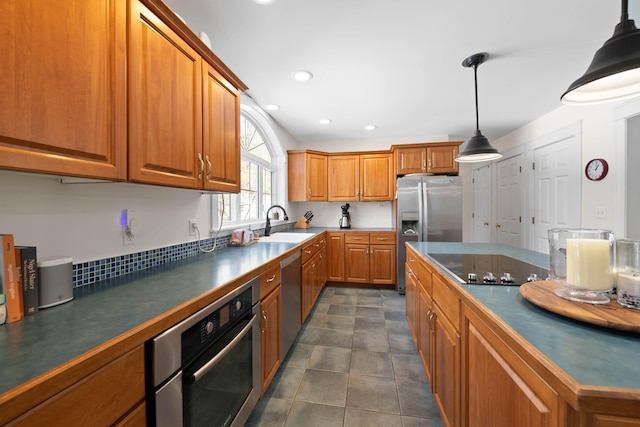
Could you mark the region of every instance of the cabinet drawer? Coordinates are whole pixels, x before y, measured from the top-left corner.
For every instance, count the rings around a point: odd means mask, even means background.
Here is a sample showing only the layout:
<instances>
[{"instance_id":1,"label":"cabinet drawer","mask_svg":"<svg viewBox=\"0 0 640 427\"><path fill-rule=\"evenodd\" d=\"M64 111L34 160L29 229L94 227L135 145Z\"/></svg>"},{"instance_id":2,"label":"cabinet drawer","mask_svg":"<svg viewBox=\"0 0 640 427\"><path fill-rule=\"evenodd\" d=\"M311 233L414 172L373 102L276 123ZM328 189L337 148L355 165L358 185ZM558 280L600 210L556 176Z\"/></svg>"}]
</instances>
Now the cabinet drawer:
<instances>
[{"instance_id":1,"label":"cabinet drawer","mask_svg":"<svg viewBox=\"0 0 640 427\"><path fill-rule=\"evenodd\" d=\"M54 426L91 425L111 425L145 399L144 370L144 347L140 346L115 360L34 408L9 424L7 426Z\"/></svg>"},{"instance_id":2,"label":"cabinet drawer","mask_svg":"<svg viewBox=\"0 0 640 427\"><path fill-rule=\"evenodd\" d=\"M377 244L395 244L395 233L371 233L369 238L370 244L374 245Z\"/></svg>"},{"instance_id":3,"label":"cabinet drawer","mask_svg":"<svg viewBox=\"0 0 640 427\"><path fill-rule=\"evenodd\" d=\"M459 317L460 313L460 301L456 293L451 288L449 284L436 274L432 274L433 295L433 299L458 332L460 329L460 321Z\"/></svg>"},{"instance_id":4,"label":"cabinet drawer","mask_svg":"<svg viewBox=\"0 0 640 427\"><path fill-rule=\"evenodd\" d=\"M271 267L260 275L260 299L262 299L270 293L280 284L281 280L281 274L280 267L279 263L274 263Z\"/></svg>"},{"instance_id":5,"label":"cabinet drawer","mask_svg":"<svg viewBox=\"0 0 640 427\"><path fill-rule=\"evenodd\" d=\"M356 244L369 244L369 233L345 233L345 243L347 244L351 243Z\"/></svg>"},{"instance_id":6,"label":"cabinet drawer","mask_svg":"<svg viewBox=\"0 0 640 427\"><path fill-rule=\"evenodd\" d=\"M303 264L312 258L315 254L321 247L324 243L324 237L320 238L315 238L310 242L304 246L303 245L302 252L302 262Z\"/></svg>"}]
</instances>

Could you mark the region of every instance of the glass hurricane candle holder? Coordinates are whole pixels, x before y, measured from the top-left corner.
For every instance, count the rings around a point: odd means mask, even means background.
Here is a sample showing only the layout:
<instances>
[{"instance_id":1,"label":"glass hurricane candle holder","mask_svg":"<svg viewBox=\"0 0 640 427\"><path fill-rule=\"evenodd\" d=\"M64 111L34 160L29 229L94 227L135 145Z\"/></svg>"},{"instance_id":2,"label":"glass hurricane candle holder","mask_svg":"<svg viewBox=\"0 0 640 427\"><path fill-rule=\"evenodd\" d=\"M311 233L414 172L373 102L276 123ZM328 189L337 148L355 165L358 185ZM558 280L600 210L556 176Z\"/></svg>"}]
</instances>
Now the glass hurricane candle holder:
<instances>
[{"instance_id":1,"label":"glass hurricane candle holder","mask_svg":"<svg viewBox=\"0 0 640 427\"><path fill-rule=\"evenodd\" d=\"M627 239L618 239L616 243L617 298L619 304L629 308L640 309L640 241Z\"/></svg>"},{"instance_id":2,"label":"glass hurricane candle holder","mask_svg":"<svg viewBox=\"0 0 640 427\"><path fill-rule=\"evenodd\" d=\"M606 304L610 301L606 293L613 288L615 276L614 269L615 240L612 232L608 230L588 229L549 229L550 262L550 278L555 282L564 286L553 291L556 295L569 300L597 304Z\"/></svg>"}]
</instances>

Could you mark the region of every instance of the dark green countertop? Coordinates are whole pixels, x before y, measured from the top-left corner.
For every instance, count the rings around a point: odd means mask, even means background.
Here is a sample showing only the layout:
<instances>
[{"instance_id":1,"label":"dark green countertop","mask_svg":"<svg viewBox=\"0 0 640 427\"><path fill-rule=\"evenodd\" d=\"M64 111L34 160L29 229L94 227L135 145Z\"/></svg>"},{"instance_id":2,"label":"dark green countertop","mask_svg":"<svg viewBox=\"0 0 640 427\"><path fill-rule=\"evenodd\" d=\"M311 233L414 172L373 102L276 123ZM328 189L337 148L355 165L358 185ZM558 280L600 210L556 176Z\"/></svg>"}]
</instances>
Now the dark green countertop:
<instances>
[{"instance_id":1,"label":"dark green countertop","mask_svg":"<svg viewBox=\"0 0 640 427\"><path fill-rule=\"evenodd\" d=\"M134 273L89 287L75 289L73 300L60 306L44 309L15 323L0 326L0 395L140 325L188 301L192 300L228 283L281 256L297 245L289 243L259 243L244 247L233 247L223 248L211 254L202 254L183 260Z\"/></svg>"},{"instance_id":2,"label":"dark green countertop","mask_svg":"<svg viewBox=\"0 0 640 427\"><path fill-rule=\"evenodd\" d=\"M74 289L74 299L62 305L42 310L15 323L0 325L0 395L58 366L187 302L198 298L236 279L285 254L297 245L293 243L260 242L246 247L228 247L220 249L211 254L202 254L183 260L159 266L89 286ZM308 229L293 229L288 232L315 234L325 231L393 231L393 228L363 228L341 229L329 227L312 227Z\"/></svg>"},{"instance_id":3,"label":"dark green countertop","mask_svg":"<svg viewBox=\"0 0 640 427\"><path fill-rule=\"evenodd\" d=\"M506 245L491 244L411 242L410 245L436 265L440 266L443 272L459 283L466 292L503 320L511 328L535 347L550 360L580 384L588 386L640 389L640 335L622 332L577 321L552 313L529 302L522 297L517 286L485 285L481 284L473 285L462 283L457 277L428 255L434 253L497 254L513 257L546 268L550 267L548 255Z\"/></svg>"}]
</instances>

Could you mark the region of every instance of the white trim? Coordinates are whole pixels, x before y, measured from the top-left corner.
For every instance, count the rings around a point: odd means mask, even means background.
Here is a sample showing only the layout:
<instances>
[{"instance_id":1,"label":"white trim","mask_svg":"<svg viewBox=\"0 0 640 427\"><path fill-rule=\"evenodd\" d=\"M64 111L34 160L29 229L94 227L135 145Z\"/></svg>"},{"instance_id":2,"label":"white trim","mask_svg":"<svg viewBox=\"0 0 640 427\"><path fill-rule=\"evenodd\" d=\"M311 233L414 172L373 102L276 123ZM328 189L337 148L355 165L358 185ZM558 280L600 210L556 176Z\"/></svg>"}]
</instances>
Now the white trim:
<instances>
[{"instance_id":1,"label":"white trim","mask_svg":"<svg viewBox=\"0 0 640 427\"><path fill-rule=\"evenodd\" d=\"M616 170L616 198L615 202L616 210L615 225L613 230L614 235L623 236L627 236L627 226L626 222L627 214L627 202L626 198L627 190L627 120L639 114L640 114L640 98L634 98L633 100L617 106L613 109L614 129L615 158Z\"/></svg>"}]
</instances>

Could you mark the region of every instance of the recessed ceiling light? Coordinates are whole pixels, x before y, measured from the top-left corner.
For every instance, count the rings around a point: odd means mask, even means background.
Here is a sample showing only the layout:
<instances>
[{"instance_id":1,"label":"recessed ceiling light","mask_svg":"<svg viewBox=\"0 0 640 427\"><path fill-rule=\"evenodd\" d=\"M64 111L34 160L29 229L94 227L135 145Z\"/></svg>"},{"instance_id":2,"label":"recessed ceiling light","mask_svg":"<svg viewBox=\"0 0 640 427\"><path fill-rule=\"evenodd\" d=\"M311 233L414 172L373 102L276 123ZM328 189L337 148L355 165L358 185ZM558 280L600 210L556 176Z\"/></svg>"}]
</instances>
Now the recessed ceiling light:
<instances>
[{"instance_id":1,"label":"recessed ceiling light","mask_svg":"<svg viewBox=\"0 0 640 427\"><path fill-rule=\"evenodd\" d=\"M276 0L254 0L254 2L263 5L267 5L271 4Z\"/></svg>"},{"instance_id":2,"label":"recessed ceiling light","mask_svg":"<svg viewBox=\"0 0 640 427\"><path fill-rule=\"evenodd\" d=\"M274 111L278 110L280 107L279 105L273 104L269 104L264 106L266 110Z\"/></svg>"},{"instance_id":3,"label":"recessed ceiling light","mask_svg":"<svg viewBox=\"0 0 640 427\"><path fill-rule=\"evenodd\" d=\"M330 124L332 121L329 119L321 119L319 122L322 124Z\"/></svg>"},{"instance_id":4,"label":"recessed ceiling light","mask_svg":"<svg viewBox=\"0 0 640 427\"><path fill-rule=\"evenodd\" d=\"M377 129L376 128L376 126L372 125L367 125L366 127L365 125L365 129L370 131L371 130Z\"/></svg>"},{"instance_id":5,"label":"recessed ceiling light","mask_svg":"<svg viewBox=\"0 0 640 427\"><path fill-rule=\"evenodd\" d=\"M313 78L313 74L310 72L305 70L301 70L293 73L293 78L297 80L302 82L307 81Z\"/></svg>"}]
</instances>

